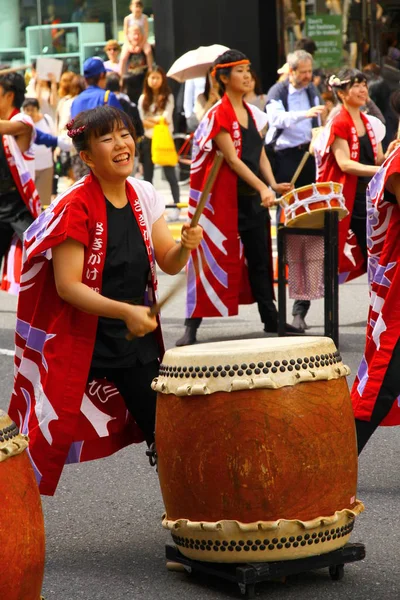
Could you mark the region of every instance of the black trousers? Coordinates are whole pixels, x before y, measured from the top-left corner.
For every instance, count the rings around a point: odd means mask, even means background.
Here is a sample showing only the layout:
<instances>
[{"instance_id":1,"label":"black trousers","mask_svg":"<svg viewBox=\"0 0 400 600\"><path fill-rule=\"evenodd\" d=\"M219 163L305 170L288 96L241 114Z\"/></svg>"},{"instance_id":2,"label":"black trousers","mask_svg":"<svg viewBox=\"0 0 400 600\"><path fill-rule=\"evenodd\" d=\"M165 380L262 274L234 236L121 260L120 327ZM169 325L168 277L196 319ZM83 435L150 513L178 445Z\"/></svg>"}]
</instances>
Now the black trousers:
<instances>
[{"instance_id":1,"label":"black trousers","mask_svg":"<svg viewBox=\"0 0 400 600\"><path fill-rule=\"evenodd\" d=\"M272 274L272 267L270 259L270 229L269 222L263 218L260 226L245 230L240 231L240 235L244 248L244 253L247 261L249 280L252 293L257 303L261 321L266 325L273 326L277 325L278 313L274 302ZM201 318L194 319L185 319L185 325L199 326L201 322Z\"/></svg>"},{"instance_id":2,"label":"black trousers","mask_svg":"<svg viewBox=\"0 0 400 600\"><path fill-rule=\"evenodd\" d=\"M27 208L11 219L8 219L4 222L0 222L0 265L10 245L11 240L14 233L18 235L19 239L22 240L25 230L32 224L34 220Z\"/></svg>"},{"instance_id":3,"label":"black trousers","mask_svg":"<svg viewBox=\"0 0 400 600\"><path fill-rule=\"evenodd\" d=\"M120 393L124 400L127 408L144 434L146 441L149 446L154 442L156 407L156 392L151 389L151 382L159 373L159 362L156 360L145 365L137 364L139 365L127 368L110 368L92 367L89 373L88 382L94 378L106 379L114 384Z\"/></svg>"},{"instance_id":4,"label":"black trousers","mask_svg":"<svg viewBox=\"0 0 400 600\"><path fill-rule=\"evenodd\" d=\"M152 184L154 171L154 165L151 156L151 139L145 137L142 141L140 147L140 159L143 165L144 175L144 179ZM170 186L173 199L175 204L179 203L180 197L180 191L176 174L175 167L167 166L163 166L163 172Z\"/></svg>"},{"instance_id":5,"label":"black trousers","mask_svg":"<svg viewBox=\"0 0 400 600\"><path fill-rule=\"evenodd\" d=\"M356 425L358 452L359 455L362 450L376 429L389 413L393 405L400 393L400 337L394 349L394 350L390 361L381 387L379 391L371 417L370 421L364 421L356 419Z\"/></svg>"},{"instance_id":6,"label":"black trousers","mask_svg":"<svg viewBox=\"0 0 400 600\"><path fill-rule=\"evenodd\" d=\"M278 183L286 182L290 182L308 147L305 143L302 147L290 148L284 150L276 151L275 156L275 163L276 169L274 174L275 178ZM296 188L312 184L316 178L315 159L311 155L307 161L295 184ZM304 319L309 309L310 305L310 300L295 300L292 310L292 316L300 315ZM278 205L277 214L277 227L279 225L281 209Z\"/></svg>"}]
</instances>

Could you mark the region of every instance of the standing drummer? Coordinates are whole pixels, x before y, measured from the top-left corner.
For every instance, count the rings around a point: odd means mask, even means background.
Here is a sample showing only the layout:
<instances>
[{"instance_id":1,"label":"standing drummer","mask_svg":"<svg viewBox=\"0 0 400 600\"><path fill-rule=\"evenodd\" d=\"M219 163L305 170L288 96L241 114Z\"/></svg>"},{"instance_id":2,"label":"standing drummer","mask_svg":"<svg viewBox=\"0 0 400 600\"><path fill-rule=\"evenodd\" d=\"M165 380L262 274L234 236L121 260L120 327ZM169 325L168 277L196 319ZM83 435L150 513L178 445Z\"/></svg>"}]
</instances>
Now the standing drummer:
<instances>
[{"instance_id":1,"label":"standing drummer","mask_svg":"<svg viewBox=\"0 0 400 600\"><path fill-rule=\"evenodd\" d=\"M288 55L289 76L287 80L275 84L268 92L266 111L268 116L269 128L266 138L266 147L274 152L274 172L277 183L291 180L306 151L308 151L312 136L312 129L320 124L320 116L325 110L318 91L312 82L313 66L313 56L304 50L298 50ZM294 318L292 325L304 331L306 328L305 318L310 306L310 300L295 300L293 307L292 314ZM315 166L314 159L310 156L297 180L296 187L309 185L315 181Z\"/></svg>"},{"instance_id":2,"label":"standing drummer","mask_svg":"<svg viewBox=\"0 0 400 600\"><path fill-rule=\"evenodd\" d=\"M245 103L243 99L251 85L250 61L241 51L228 50L215 61L211 74L217 81L222 91L222 98L207 112L196 131L191 168L191 185L189 204L189 215L196 207L218 150L222 153L224 159L201 219L205 234L204 240L198 250L194 251L188 264L188 276L185 333L175 344L181 346L195 343L197 330L203 317L237 316L239 304L248 304L256 301L265 332L278 332L278 314L274 301L269 207L274 203L274 195L269 186L281 195L292 189L290 183L277 184L263 147L261 132L266 124L266 115L255 106ZM285 325L286 333L300 333L289 325Z\"/></svg>"}]
</instances>

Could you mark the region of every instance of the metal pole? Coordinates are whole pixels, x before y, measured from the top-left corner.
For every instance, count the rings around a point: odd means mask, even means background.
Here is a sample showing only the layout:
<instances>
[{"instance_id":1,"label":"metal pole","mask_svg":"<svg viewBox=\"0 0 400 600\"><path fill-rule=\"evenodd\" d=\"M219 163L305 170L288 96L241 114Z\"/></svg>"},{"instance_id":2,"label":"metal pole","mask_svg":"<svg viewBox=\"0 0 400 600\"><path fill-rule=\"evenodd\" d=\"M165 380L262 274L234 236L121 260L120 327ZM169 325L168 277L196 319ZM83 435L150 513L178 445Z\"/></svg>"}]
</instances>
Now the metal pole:
<instances>
[{"instance_id":1,"label":"metal pole","mask_svg":"<svg viewBox=\"0 0 400 600\"><path fill-rule=\"evenodd\" d=\"M38 26L42 25L42 15L41 4L41 0L37 0L37 14ZM43 46L43 34L41 29L39 29L39 43L40 53L42 52Z\"/></svg>"}]
</instances>

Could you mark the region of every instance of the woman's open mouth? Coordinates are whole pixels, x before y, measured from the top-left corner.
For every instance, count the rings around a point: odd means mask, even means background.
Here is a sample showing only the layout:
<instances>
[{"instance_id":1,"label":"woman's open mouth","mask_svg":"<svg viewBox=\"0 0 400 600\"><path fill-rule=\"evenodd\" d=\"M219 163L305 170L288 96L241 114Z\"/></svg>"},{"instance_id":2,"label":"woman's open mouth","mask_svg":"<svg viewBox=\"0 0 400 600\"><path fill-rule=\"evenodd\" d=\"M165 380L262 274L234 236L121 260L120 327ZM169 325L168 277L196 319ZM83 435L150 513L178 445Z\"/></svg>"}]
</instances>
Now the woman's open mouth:
<instances>
[{"instance_id":1,"label":"woman's open mouth","mask_svg":"<svg viewBox=\"0 0 400 600\"><path fill-rule=\"evenodd\" d=\"M120 164L129 162L130 158L130 154L128 153L124 153L117 155L113 160L114 163L116 163Z\"/></svg>"}]
</instances>

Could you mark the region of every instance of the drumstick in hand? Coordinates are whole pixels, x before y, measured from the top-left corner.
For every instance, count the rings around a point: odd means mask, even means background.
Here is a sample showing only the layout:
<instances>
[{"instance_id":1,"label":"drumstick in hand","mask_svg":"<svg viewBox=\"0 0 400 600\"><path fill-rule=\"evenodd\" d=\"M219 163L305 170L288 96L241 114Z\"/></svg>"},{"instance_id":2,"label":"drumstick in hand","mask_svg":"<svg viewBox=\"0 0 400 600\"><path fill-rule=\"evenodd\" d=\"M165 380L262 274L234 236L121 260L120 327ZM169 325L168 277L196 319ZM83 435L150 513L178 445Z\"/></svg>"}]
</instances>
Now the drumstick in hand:
<instances>
[{"instance_id":1,"label":"drumstick in hand","mask_svg":"<svg viewBox=\"0 0 400 600\"><path fill-rule=\"evenodd\" d=\"M310 155L310 151L306 151L303 156L291 180L290 184L294 187L298 178L300 175ZM280 198L275 200L275 204L279 204L282 200L283 196Z\"/></svg>"},{"instance_id":2,"label":"drumstick in hand","mask_svg":"<svg viewBox=\"0 0 400 600\"><path fill-rule=\"evenodd\" d=\"M203 189L196 209L190 223L190 227L196 227L202 214L210 193L223 162L224 158L222 154L217 153L214 158L212 166L209 174ZM159 314L163 306L176 295L186 281L185 279L180 279L160 301L153 304L149 310L149 314L152 316ZM129 332L125 338L130 341L136 337Z\"/></svg>"}]
</instances>

